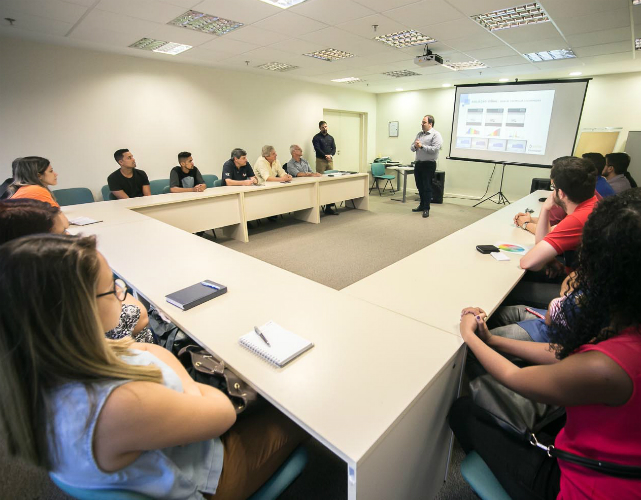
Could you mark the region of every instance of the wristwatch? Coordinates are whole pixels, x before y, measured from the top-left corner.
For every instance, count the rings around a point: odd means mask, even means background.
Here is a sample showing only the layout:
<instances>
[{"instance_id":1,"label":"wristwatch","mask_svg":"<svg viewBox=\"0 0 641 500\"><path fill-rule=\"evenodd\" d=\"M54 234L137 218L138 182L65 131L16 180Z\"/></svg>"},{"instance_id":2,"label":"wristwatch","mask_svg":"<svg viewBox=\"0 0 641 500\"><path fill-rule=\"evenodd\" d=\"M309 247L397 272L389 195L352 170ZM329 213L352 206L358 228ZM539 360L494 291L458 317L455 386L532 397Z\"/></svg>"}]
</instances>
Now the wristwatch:
<instances>
[{"instance_id":1,"label":"wristwatch","mask_svg":"<svg viewBox=\"0 0 641 500\"><path fill-rule=\"evenodd\" d=\"M522 229L527 231L527 226L529 222L530 221L527 221L523 223L522 228Z\"/></svg>"}]
</instances>

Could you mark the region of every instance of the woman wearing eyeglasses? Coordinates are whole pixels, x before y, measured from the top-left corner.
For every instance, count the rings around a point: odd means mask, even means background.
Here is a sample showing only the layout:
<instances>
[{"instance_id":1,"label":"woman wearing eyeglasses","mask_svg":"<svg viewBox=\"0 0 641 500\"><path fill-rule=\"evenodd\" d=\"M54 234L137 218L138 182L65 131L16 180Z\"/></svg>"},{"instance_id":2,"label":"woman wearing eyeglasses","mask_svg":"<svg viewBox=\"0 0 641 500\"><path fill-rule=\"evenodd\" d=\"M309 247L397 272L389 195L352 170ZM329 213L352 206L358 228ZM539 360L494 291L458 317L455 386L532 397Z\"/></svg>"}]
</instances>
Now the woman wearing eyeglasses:
<instances>
[{"instance_id":1,"label":"woman wearing eyeglasses","mask_svg":"<svg viewBox=\"0 0 641 500\"><path fill-rule=\"evenodd\" d=\"M124 289L116 281L104 257L96 249L95 238L54 235L30 235L0 245L0 401L0 431L10 453L51 472L58 481L78 488L131 490L154 498L179 499L217 499L246 498L255 492L279 467L304 437L303 431L273 408L251 414L235 425L236 414L227 396L212 387L194 382L173 354L156 345L133 343L130 338L117 341L105 339L104 332L118 325Z\"/></svg>"}]
</instances>

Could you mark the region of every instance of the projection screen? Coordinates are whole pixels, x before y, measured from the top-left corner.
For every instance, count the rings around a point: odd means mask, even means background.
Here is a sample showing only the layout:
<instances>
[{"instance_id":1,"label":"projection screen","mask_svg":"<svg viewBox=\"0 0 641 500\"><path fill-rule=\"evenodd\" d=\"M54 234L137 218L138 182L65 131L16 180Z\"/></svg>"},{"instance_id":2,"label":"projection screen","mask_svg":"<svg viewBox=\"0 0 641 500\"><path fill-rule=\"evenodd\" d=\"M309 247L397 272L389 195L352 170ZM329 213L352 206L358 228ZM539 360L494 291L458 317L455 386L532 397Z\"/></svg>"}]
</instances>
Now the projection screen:
<instances>
[{"instance_id":1,"label":"projection screen","mask_svg":"<svg viewBox=\"0 0 641 500\"><path fill-rule=\"evenodd\" d=\"M456 90L450 149L448 159L540 167L550 167L555 158L572 154L576 139L589 79L534 81L497 84L456 85Z\"/></svg>"}]
</instances>

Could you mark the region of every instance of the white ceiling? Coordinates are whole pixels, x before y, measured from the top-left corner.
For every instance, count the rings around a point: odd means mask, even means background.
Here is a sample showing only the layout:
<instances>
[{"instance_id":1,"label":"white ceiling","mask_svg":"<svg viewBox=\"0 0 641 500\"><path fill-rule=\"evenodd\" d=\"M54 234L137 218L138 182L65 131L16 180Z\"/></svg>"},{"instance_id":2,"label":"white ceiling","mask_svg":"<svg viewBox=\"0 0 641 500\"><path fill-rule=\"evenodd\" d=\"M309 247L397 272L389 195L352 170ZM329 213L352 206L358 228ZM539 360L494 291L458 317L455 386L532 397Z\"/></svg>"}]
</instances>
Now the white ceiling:
<instances>
[{"instance_id":1,"label":"white ceiling","mask_svg":"<svg viewBox=\"0 0 641 500\"><path fill-rule=\"evenodd\" d=\"M580 71L584 76L641 71L641 51L634 51L634 39L641 36L641 6L632 6L631 0L539 0L553 22L497 31L490 33L474 22L469 16L527 3L518 0L310 0L286 10L255 0L0 0L0 36L20 37L141 57L230 69L266 75L266 71L255 67L270 62L288 63L300 68L284 73L270 72L273 76L322 84L346 86L329 80L336 78L357 77L365 81L348 85L354 89L375 93L440 87L445 84L493 82L501 78L518 79L566 78L572 71ZM455 72L441 66L422 68L413 64L413 57L423 53L423 46L395 49L372 39L376 36L409 29L417 30L438 40L429 47L451 63L478 59L487 65L486 69ZM190 9L242 22L244 26L221 37L167 25L172 20ZM175 57L129 48L130 44L145 37L187 44L195 47ZM531 63L521 55L529 52L573 48L577 59ZM321 61L301 54L330 47L352 53L356 57L332 62ZM394 79L381 73L394 70L411 70L421 75ZM5 18L16 19L11 27Z\"/></svg>"}]
</instances>

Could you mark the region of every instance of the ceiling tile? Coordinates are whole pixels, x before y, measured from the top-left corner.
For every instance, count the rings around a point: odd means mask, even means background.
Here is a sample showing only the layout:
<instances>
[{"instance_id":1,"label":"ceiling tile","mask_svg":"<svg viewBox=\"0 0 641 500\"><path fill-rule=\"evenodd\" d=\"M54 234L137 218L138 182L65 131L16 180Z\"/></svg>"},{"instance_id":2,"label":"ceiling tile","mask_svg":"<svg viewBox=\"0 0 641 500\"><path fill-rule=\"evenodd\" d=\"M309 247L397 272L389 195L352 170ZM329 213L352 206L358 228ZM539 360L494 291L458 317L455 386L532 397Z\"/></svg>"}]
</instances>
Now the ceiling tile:
<instances>
[{"instance_id":1,"label":"ceiling tile","mask_svg":"<svg viewBox=\"0 0 641 500\"><path fill-rule=\"evenodd\" d=\"M382 12L388 10L393 9L414 3L417 3L421 0L354 0L354 2L358 3L378 12Z\"/></svg>"},{"instance_id":2,"label":"ceiling tile","mask_svg":"<svg viewBox=\"0 0 641 500\"><path fill-rule=\"evenodd\" d=\"M199 46L203 49L216 51L221 53L236 54L240 54L261 48L258 45L231 39L228 37L217 37L215 36L207 42Z\"/></svg>"},{"instance_id":3,"label":"ceiling tile","mask_svg":"<svg viewBox=\"0 0 641 500\"><path fill-rule=\"evenodd\" d=\"M299 15L288 11L283 11L253 24L254 27L271 31L279 32L287 35L293 37L307 33L320 30L327 27L327 25L304 16Z\"/></svg>"},{"instance_id":4,"label":"ceiling tile","mask_svg":"<svg viewBox=\"0 0 641 500\"><path fill-rule=\"evenodd\" d=\"M457 20L417 27L417 30L437 40L442 41L461 38L465 37L485 34L487 31L469 18L461 18Z\"/></svg>"},{"instance_id":5,"label":"ceiling tile","mask_svg":"<svg viewBox=\"0 0 641 500\"><path fill-rule=\"evenodd\" d=\"M541 70L534 65L529 63L524 64L505 66L493 68L498 72L506 76L510 75L511 77L528 74L540 73Z\"/></svg>"},{"instance_id":6,"label":"ceiling tile","mask_svg":"<svg viewBox=\"0 0 641 500\"><path fill-rule=\"evenodd\" d=\"M534 52L545 51L550 50L565 49L569 48L567 43L560 35L548 39L538 40L534 40L512 44L512 47L523 54Z\"/></svg>"},{"instance_id":7,"label":"ceiling tile","mask_svg":"<svg viewBox=\"0 0 641 500\"><path fill-rule=\"evenodd\" d=\"M430 25L462 18L463 14L443 0L425 0L420 2L384 12L384 15L401 23L411 26L415 26L419 25L424 26Z\"/></svg>"},{"instance_id":8,"label":"ceiling tile","mask_svg":"<svg viewBox=\"0 0 641 500\"><path fill-rule=\"evenodd\" d=\"M483 61L487 66L491 68L495 68L503 66L509 66L521 64L525 59L521 56L510 56L504 57L491 59L487 59Z\"/></svg>"},{"instance_id":9,"label":"ceiling tile","mask_svg":"<svg viewBox=\"0 0 641 500\"><path fill-rule=\"evenodd\" d=\"M279 8L257 0L204 0L195 7L197 11L249 24L279 13L284 11Z\"/></svg>"},{"instance_id":10,"label":"ceiling tile","mask_svg":"<svg viewBox=\"0 0 641 500\"><path fill-rule=\"evenodd\" d=\"M616 29L606 30L567 36L572 48L595 45L603 43L610 43L624 41L629 41L631 38L630 28L618 28Z\"/></svg>"},{"instance_id":11,"label":"ceiling tile","mask_svg":"<svg viewBox=\"0 0 641 500\"><path fill-rule=\"evenodd\" d=\"M630 26L630 17L629 8L620 9L602 12L597 14L581 15L574 17L561 19L557 21L557 25L561 31L565 36L603 30L607 30L612 29Z\"/></svg>"},{"instance_id":12,"label":"ceiling tile","mask_svg":"<svg viewBox=\"0 0 641 500\"><path fill-rule=\"evenodd\" d=\"M410 29L406 25L397 22L379 14L376 14L336 25L336 27L362 37L370 39L383 35L404 31ZM375 24L377 27L375 32L373 27Z\"/></svg>"},{"instance_id":13,"label":"ceiling tile","mask_svg":"<svg viewBox=\"0 0 641 500\"><path fill-rule=\"evenodd\" d=\"M497 47L493 47L475 50L469 50L464 52L470 56L474 59L481 60L502 57L518 55L514 50L507 46L501 46Z\"/></svg>"},{"instance_id":14,"label":"ceiling tile","mask_svg":"<svg viewBox=\"0 0 641 500\"><path fill-rule=\"evenodd\" d=\"M290 39L285 41L276 43L269 46L271 48L294 54L302 54L319 50L325 49L326 47L324 43L319 43L296 39Z\"/></svg>"},{"instance_id":15,"label":"ceiling tile","mask_svg":"<svg viewBox=\"0 0 641 500\"><path fill-rule=\"evenodd\" d=\"M447 40L446 45L458 50L471 50L483 48L500 46L505 45L503 41L487 31L486 32L478 35L459 38L451 40Z\"/></svg>"},{"instance_id":16,"label":"ceiling tile","mask_svg":"<svg viewBox=\"0 0 641 500\"><path fill-rule=\"evenodd\" d=\"M81 40L110 47L117 47L121 49L128 48L133 43L144 37L140 31L133 30L127 31L116 31L97 26L81 24L75 28L73 32L68 37L75 40ZM133 51L134 49L128 49Z\"/></svg>"},{"instance_id":17,"label":"ceiling tile","mask_svg":"<svg viewBox=\"0 0 641 500\"><path fill-rule=\"evenodd\" d=\"M164 3L179 6L185 9L185 10L189 10L193 8L202 2L202 0L160 0Z\"/></svg>"},{"instance_id":18,"label":"ceiling tile","mask_svg":"<svg viewBox=\"0 0 641 500\"><path fill-rule=\"evenodd\" d=\"M350 0L315 0L302 3L290 9L297 14L303 15L329 25L335 25L371 15L376 12L360 4Z\"/></svg>"},{"instance_id":19,"label":"ceiling tile","mask_svg":"<svg viewBox=\"0 0 641 500\"><path fill-rule=\"evenodd\" d=\"M201 47L194 47L194 48L180 54L181 60L187 60L197 62L204 62L213 64L227 59L232 56L226 52L220 52L212 50L208 50Z\"/></svg>"},{"instance_id":20,"label":"ceiling tile","mask_svg":"<svg viewBox=\"0 0 641 500\"><path fill-rule=\"evenodd\" d=\"M146 20L159 23L167 23L185 12L184 8L152 0L100 0L97 6L98 9Z\"/></svg>"},{"instance_id":21,"label":"ceiling tile","mask_svg":"<svg viewBox=\"0 0 641 500\"><path fill-rule=\"evenodd\" d=\"M74 24L23 13L0 7L0 13L4 17L10 17L17 20L13 27L6 26L7 33L18 34L24 31L25 32L64 37Z\"/></svg>"},{"instance_id":22,"label":"ceiling tile","mask_svg":"<svg viewBox=\"0 0 641 500\"><path fill-rule=\"evenodd\" d=\"M292 37L281 33L269 31L251 26L244 26L227 34L224 37L249 43L252 43L260 45L269 45L283 41Z\"/></svg>"},{"instance_id":23,"label":"ceiling tile","mask_svg":"<svg viewBox=\"0 0 641 500\"><path fill-rule=\"evenodd\" d=\"M629 41L598 45L576 48L575 53L580 57L585 57L625 52L630 52L632 55L632 43Z\"/></svg>"},{"instance_id":24,"label":"ceiling tile","mask_svg":"<svg viewBox=\"0 0 641 500\"><path fill-rule=\"evenodd\" d=\"M160 27L157 23L135 18L129 16L97 9L94 9L83 19L76 29L83 28L83 31L92 30L105 30L125 34L134 34L139 36L136 40L145 37L149 37L152 32Z\"/></svg>"},{"instance_id":25,"label":"ceiling tile","mask_svg":"<svg viewBox=\"0 0 641 500\"><path fill-rule=\"evenodd\" d=\"M631 0L551 0L544 0L542 3L548 13L556 22L563 18L567 18L574 17L578 15L586 15L627 8Z\"/></svg>"},{"instance_id":26,"label":"ceiling tile","mask_svg":"<svg viewBox=\"0 0 641 500\"><path fill-rule=\"evenodd\" d=\"M529 25L506 29L498 30L493 32L496 36L508 43L515 43L529 41L539 39L547 39L559 35L558 31L555 27L553 23L549 22L544 23Z\"/></svg>"},{"instance_id":27,"label":"ceiling tile","mask_svg":"<svg viewBox=\"0 0 641 500\"><path fill-rule=\"evenodd\" d=\"M59 0L2 0L0 8L1 13L6 9L23 14L32 15L72 24L76 23L87 10L84 6L69 3ZM1 17L8 17L6 14Z\"/></svg>"}]
</instances>

